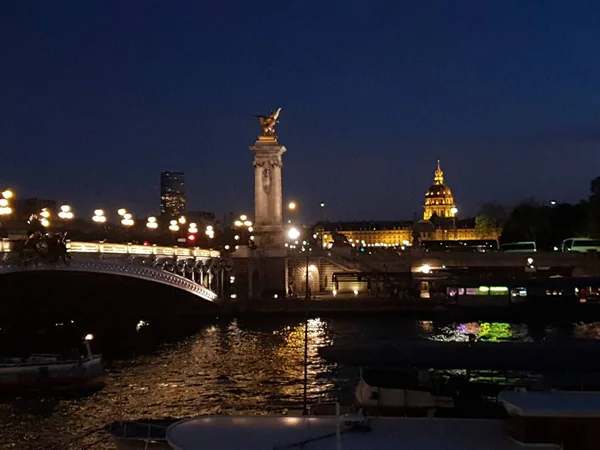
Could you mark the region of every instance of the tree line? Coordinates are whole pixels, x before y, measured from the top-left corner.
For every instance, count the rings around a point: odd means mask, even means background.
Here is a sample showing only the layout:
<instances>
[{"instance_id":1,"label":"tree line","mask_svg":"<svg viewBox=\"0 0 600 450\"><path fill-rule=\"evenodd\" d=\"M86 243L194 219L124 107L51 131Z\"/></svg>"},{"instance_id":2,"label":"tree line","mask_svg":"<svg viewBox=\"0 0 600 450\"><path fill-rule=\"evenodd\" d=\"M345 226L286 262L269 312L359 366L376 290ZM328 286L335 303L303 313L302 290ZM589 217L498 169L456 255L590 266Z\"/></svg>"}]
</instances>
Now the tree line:
<instances>
[{"instance_id":1,"label":"tree line","mask_svg":"<svg viewBox=\"0 0 600 450\"><path fill-rule=\"evenodd\" d=\"M573 204L569 203L541 202L532 198L521 202L511 209L496 202L489 202L481 206L476 218L475 227L483 234L495 229L501 229L500 243L534 241L539 249L546 250L551 250L555 247L559 247L563 240L572 237L591 237L600 238L600 176L591 181L588 198Z\"/></svg>"}]
</instances>

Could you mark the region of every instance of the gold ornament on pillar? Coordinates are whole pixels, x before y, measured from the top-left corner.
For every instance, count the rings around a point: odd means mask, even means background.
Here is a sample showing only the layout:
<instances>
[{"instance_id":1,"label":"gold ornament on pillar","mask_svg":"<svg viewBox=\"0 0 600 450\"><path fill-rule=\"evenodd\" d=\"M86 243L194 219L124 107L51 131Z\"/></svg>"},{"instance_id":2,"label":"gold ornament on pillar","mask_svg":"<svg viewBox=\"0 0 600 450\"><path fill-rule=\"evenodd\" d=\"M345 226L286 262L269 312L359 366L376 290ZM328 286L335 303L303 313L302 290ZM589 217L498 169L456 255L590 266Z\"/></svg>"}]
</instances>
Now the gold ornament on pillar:
<instances>
[{"instance_id":1,"label":"gold ornament on pillar","mask_svg":"<svg viewBox=\"0 0 600 450\"><path fill-rule=\"evenodd\" d=\"M275 127L278 122L278 118L282 108L279 108L274 111L268 116L262 115L255 115L254 117L258 118L261 129L261 133L258 137L259 141L277 141L277 137L275 133Z\"/></svg>"}]
</instances>

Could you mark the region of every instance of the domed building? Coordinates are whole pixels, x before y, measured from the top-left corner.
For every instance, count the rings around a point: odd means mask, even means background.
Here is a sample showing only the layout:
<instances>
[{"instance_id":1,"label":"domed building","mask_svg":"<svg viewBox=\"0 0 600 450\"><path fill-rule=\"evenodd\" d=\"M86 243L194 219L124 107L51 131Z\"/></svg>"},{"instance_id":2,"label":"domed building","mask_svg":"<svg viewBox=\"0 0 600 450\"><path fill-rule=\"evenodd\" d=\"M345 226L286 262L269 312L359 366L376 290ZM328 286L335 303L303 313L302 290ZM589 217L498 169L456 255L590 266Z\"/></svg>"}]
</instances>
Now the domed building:
<instances>
[{"instance_id":1,"label":"domed building","mask_svg":"<svg viewBox=\"0 0 600 450\"><path fill-rule=\"evenodd\" d=\"M425 195L424 213L423 218L424 220L428 220L434 215L435 215L441 218L451 218L455 216L457 212L451 190L444 183L444 175L441 169L439 159L437 162L437 168L434 173L434 182L427 191Z\"/></svg>"}]
</instances>

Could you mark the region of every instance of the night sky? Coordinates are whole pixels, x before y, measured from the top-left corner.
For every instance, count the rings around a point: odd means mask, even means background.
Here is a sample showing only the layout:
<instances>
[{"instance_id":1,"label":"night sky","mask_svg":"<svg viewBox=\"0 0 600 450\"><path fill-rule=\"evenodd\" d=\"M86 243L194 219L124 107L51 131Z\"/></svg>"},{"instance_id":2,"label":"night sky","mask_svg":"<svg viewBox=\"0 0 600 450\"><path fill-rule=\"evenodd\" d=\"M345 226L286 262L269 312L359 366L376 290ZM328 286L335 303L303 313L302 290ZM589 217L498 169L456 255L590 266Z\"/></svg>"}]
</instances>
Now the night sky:
<instances>
[{"instance_id":1,"label":"night sky","mask_svg":"<svg viewBox=\"0 0 600 450\"><path fill-rule=\"evenodd\" d=\"M92 1L4 0L0 6L0 184L14 187L21 198L35 196L73 203L76 213L88 216L95 207L114 208L124 206L136 214L158 213L160 170L183 170L187 176L188 208L217 212L253 212L252 146L260 129L251 116L283 107L277 136L289 150L284 156L284 198L298 201L304 221L317 220L320 201L326 201L326 219L410 219L421 210L425 191L432 182L436 161L439 157L461 215L474 214L480 204L493 199L510 205L530 196L543 200L574 201L587 195L590 178L600 175L600 8L597 1L413 1L258 1L246 0Z\"/></svg>"}]
</instances>

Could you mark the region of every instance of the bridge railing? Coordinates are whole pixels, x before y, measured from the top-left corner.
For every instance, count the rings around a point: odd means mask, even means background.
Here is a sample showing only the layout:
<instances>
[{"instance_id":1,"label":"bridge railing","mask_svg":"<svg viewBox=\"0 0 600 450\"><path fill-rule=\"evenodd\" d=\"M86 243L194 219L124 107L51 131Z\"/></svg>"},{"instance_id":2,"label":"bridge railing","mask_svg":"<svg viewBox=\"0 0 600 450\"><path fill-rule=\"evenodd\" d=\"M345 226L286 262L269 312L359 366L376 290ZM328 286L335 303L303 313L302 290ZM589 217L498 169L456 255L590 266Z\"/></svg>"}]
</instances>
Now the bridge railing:
<instances>
[{"instance_id":1,"label":"bridge railing","mask_svg":"<svg viewBox=\"0 0 600 450\"><path fill-rule=\"evenodd\" d=\"M70 253L95 253L120 255L145 256L191 257L200 258L216 258L220 257L220 252L216 250L198 248L188 248L151 245L123 244L118 243L98 242L67 241L67 251ZM15 250L14 242L3 238L0 242L0 253L8 253Z\"/></svg>"}]
</instances>

